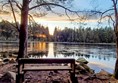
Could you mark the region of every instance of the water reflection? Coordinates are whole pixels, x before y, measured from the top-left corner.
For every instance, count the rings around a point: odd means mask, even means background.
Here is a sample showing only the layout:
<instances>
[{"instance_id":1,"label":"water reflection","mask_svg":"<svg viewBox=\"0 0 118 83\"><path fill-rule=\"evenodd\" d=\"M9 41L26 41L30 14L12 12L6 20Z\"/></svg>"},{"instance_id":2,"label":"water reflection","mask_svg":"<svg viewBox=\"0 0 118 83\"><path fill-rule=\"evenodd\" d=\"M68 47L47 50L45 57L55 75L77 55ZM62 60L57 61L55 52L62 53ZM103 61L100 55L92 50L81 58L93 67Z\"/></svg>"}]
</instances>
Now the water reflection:
<instances>
[{"instance_id":1,"label":"water reflection","mask_svg":"<svg viewBox=\"0 0 118 83\"><path fill-rule=\"evenodd\" d=\"M59 45L56 45L55 49L56 49L55 53L56 55L60 54L64 56L71 57L71 56L78 57L84 57L89 59L90 58L96 58L100 60L110 60L110 58L115 58L116 57L116 53L115 50L111 50L114 49L116 48L111 46L111 48L110 48L105 47L104 49L104 46L99 47L101 46L91 46L87 47L89 46L85 47L87 46L77 45L68 45L68 49L66 44L66 49L64 45L57 44Z\"/></svg>"},{"instance_id":2,"label":"water reflection","mask_svg":"<svg viewBox=\"0 0 118 83\"><path fill-rule=\"evenodd\" d=\"M8 52L13 51L18 51L18 43L16 42L0 42L0 52L1 52L10 51Z\"/></svg>"},{"instance_id":3,"label":"water reflection","mask_svg":"<svg viewBox=\"0 0 118 83\"><path fill-rule=\"evenodd\" d=\"M30 49L31 47L32 51L46 51L47 47L48 49L48 44L47 46L46 42L30 42L31 46L30 44Z\"/></svg>"},{"instance_id":4,"label":"water reflection","mask_svg":"<svg viewBox=\"0 0 118 83\"><path fill-rule=\"evenodd\" d=\"M51 58L55 57L54 52L54 44L52 42L48 44L48 48L49 46L48 51L48 57Z\"/></svg>"},{"instance_id":5,"label":"water reflection","mask_svg":"<svg viewBox=\"0 0 118 83\"><path fill-rule=\"evenodd\" d=\"M55 58L56 56L57 58L64 57L72 57L76 58L80 57L84 57L88 59L93 58L93 59L104 60L110 61L111 58L116 58L115 46L95 46L89 45L91 46L86 45L88 46L84 45L72 45L68 44L70 45L59 43L55 43L49 42L51 43L41 42L31 42L30 45L29 49L30 51L39 52L46 52L46 55L43 56L46 57L44 56L49 57Z\"/></svg>"},{"instance_id":6,"label":"water reflection","mask_svg":"<svg viewBox=\"0 0 118 83\"><path fill-rule=\"evenodd\" d=\"M98 71L98 69L106 69L112 73L113 73L114 68L115 64L116 56L116 50L115 46L110 45L112 46L103 45L105 46L89 45L83 45L73 44L57 43L49 42L51 43L42 42L38 42L34 41L36 42L29 42L28 47L28 51L30 59L31 58L76 58L74 59L82 58L82 57L87 59L89 62L88 66L89 65L92 68ZM18 52L18 43L14 43L15 42L11 43L0 43L1 49L0 47L0 51L12 51L17 50Z\"/></svg>"},{"instance_id":7,"label":"water reflection","mask_svg":"<svg viewBox=\"0 0 118 83\"><path fill-rule=\"evenodd\" d=\"M48 44L45 42L31 42L29 43L30 45L28 48L29 57L32 58L38 58L47 57L48 55Z\"/></svg>"},{"instance_id":8,"label":"water reflection","mask_svg":"<svg viewBox=\"0 0 118 83\"><path fill-rule=\"evenodd\" d=\"M28 46L28 50L29 52L33 51L31 52L37 52L33 55L35 55L43 57L53 57L51 58L55 57L59 58L64 57L72 57L76 58L80 57L84 57L88 59L92 58L93 59L103 60L106 61L104 60L110 61L111 59L115 59L116 57L115 46L102 46L86 45L75 45L69 44L55 43L37 42L30 42ZM17 42L13 42L7 43L9 42L3 43L4 42L0 43L1 49L0 47L0 51L4 52L6 51L10 51L8 52L16 50L18 51L18 44Z\"/></svg>"},{"instance_id":9,"label":"water reflection","mask_svg":"<svg viewBox=\"0 0 118 83\"><path fill-rule=\"evenodd\" d=\"M54 44L55 48L55 51L54 51L57 56L55 57L67 57L65 58L71 57L76 59L78 58L82 58L82 57L87 59L89 62L89 64L87 64L97 72L101 70L99 69L104 69L109 72L112 73L114 72L115 63L116 59L116 50L115 46L106 46L108 45L104 46L90 45L79 45L65 44L57 43L56 46Z\"/></svg>"}]
</instances>

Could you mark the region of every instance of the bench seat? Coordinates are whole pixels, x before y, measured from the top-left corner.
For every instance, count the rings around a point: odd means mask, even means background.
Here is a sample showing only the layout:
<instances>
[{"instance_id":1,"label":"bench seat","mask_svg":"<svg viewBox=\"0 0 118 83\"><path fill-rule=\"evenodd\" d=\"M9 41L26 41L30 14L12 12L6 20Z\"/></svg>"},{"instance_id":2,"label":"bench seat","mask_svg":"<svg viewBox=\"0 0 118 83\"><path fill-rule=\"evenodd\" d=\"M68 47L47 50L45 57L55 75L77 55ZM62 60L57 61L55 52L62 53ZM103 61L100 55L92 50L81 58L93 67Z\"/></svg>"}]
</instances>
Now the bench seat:
<instances>
[{"instance_id":1,"label":"bench seat","mask_svg":"<svg viewBox=\"0 0 118 83\"><path fill-rule=\"evenodd\" d=\"M40 66L38 67L27 67L23 68L23 71L46 71L59 70L72 70L72 68L68 66Z\"/></svg>"},{"instance_id":2,"label":"bench seat","mask_svg":"<svg viewBox=\"0 0 118 83\"><path fill-rule=\"evenodd\" d=\"M60 71L64 70L69 71L71 79L71 80L75 78L75 59L69 58L71 59L67 58L68 59L64 58L58 58L60 59L56 58L55 59L53 58L45 58L35 59L23 58L19 58L18 63L18 71L16 83L23 83L24 79L24 74L28 71L56 71L54 70L59 71L60 69ZM63 64L70 64L68 65L61 65ZM19 82L20 81L22 82Z\"/></svg>"}]
</instances>

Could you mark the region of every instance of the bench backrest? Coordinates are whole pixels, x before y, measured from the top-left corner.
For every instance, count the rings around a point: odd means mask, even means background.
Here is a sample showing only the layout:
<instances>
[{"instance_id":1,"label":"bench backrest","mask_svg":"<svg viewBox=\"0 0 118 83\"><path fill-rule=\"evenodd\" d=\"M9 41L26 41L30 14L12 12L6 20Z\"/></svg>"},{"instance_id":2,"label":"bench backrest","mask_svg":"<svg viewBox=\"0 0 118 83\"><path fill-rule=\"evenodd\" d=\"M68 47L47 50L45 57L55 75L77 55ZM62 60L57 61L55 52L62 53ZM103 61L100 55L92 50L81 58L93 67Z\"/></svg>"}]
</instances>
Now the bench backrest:
<instances>
[{"instance_id":1,"label":"bench backrest","mask_svg":"<svg viewBox=\"0 0 118 83\"><path fill-rule=\"evenodd\" d=\"M62 58L57 59L51 58L47 58L43 59L45 58L38 59L34 59L24 58L20 58L19 61L20 64L25 64L38 63L44 64L47 63L70 63L75 64L75 59L69 58L66 59Z\"/></svg>"}]
</instances>

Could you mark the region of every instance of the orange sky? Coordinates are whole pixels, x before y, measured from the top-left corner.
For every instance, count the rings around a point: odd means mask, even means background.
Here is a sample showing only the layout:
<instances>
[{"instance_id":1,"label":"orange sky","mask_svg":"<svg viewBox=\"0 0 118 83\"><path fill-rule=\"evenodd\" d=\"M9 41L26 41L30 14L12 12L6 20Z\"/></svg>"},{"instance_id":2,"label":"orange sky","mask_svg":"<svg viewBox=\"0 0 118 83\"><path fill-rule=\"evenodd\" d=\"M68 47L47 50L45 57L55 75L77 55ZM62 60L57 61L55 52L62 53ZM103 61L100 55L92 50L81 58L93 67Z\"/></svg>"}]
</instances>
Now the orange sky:
<instances>
[{"instance_id":1,"label":"orange sky","mask_svg":"<svg viewBox=\"0 0 118 83\"><path fill-rule=\"evenodd\" d=\"M73 25L68 19L66 16L62 16L62 17L55 15L53 16L49 15L51 16L48 15L46 16L38 18L40 17L34 17L34 19L36 22L45 26L48 26L49 27L49 31L51 35L53 34L55 27L60 27L62 29L65 27L72 27ZM0 13L0 20L4 19L5 20L12 22L14 22L14 21L13 17L11 13L8 14ZM16 14L17 17L17 21L20 22L20 16Z\"/></svg>"},{"instance_id":2,"label":"orange sky","mask_svg":"<svg viewBox=\"0 0 118 83\"><path fill-rule=\"evenodd\" d=\"M34 19L36 22L45 26L48 26L49 28L49 33L52 35L54 31L55 27L59 27L60 29L64 29L65 27L72 28L77 27L77 29L80 25L79 26L78 22L73 22L69 21L68 17L66 16L61 16L61 17L56 15L50 16L52 15L48 15L46 16L38 18L40 17L34 17ZM12 14L0 14L0 20L4 19L5 20L12 22L14 22L14 20ZM15 15L17 16L17 21L21 22L20 21L20 16L19 15ZM94 22L93 23L97 21L93 19L94 20L85 21L88 22L92 22L90 23Z\"/></svg>"},{"instance_id":3,"label":"orange sky","mask_svg":"<svg viewBox=\"0 0 118 83\"><path fill-rule=\"evenodd\" d=\"M34 19L36 22L45 26L48 26L49 28L49 33L52 35L54 31L55 27L59 27L60 29L64 29L65 27L72 28L76 27L77 28L81 26L82 25L78 24L79 22L78 21L74 22L70 21L68 17L67 16L63 14L60 16L56 14L50 13L49 14L43 17L38 17L34 16ZM12 22L14 22L13 16L12 13L6 13L4 11L4 10L0 12L0 20L4 19L5 20ZM94 26L96 22L96 19L92 19L85 22L87 23L91 23L90 27L91 26ZM70 17L74 19L79 18L75 15L69 15ZM20 15L16 14L17 20L19 23L20 21ZM9 8L8 11L9 12Z\"/></svg>"},{"instance_id":4,"label":"orange sky","mask_svg":"<svg viewBox=\"0 0 118 83\"><path fill-rule=\"evenodd\" d=\"M57 14L55 14L50 11L44 10L46 9L42 7L42 9L40 11L35 9L31 11L28 13L32 14L31 13L35 15L39 16L39 13L43 13L47 12L45 13L49 14L44 17L34 17L35 21L41 24L49 27L50 34L54 34L53 33L55 27L60 27L62 30L64 27L75 28L73 27L79 28L77 27L81 26L78 21L74 22L71 23L68 19L70 19L66 16L65 11L64 9L60 7L55 7L51 9L56 13L57 13ZM73 0L68 6L68 4L66 5L69 9L74 10L90 9L96 8L98 6L102 9L100 10L105 10L111 7L112 5L110 1L112 0L105 1L107 0L102 1L104 0L97 0L93 2L93 3L92 5L91 0ZM7 20L13 22L13 17L11 13L9 12L11 12L11 8L9 7L5 8L4 6L3 11L1 6L0 4L0 20L5 19L3 20ZM92 19L86 21L87 24L88 22L88 25L83 25L86 27L93 27L91 26L95 27L97 26L96 19L96 17L95 17L91 18ZM74 19L74 18L78 18L77 15L73 14L69 12L67 12L70 17ZM16 13L17 19L17 21L20 22L19 19L20 21L20 16L17 14ZM33 1L32 4L30 2L31 6L30 4L31 7L33 5ZM22 0L17 0L21 3ZM15 12L19 12L18 10ZM58 14L59 14L60 15L56 15ZM34 11L35 10L35 13Z\"/></svg>"}]
</instances>

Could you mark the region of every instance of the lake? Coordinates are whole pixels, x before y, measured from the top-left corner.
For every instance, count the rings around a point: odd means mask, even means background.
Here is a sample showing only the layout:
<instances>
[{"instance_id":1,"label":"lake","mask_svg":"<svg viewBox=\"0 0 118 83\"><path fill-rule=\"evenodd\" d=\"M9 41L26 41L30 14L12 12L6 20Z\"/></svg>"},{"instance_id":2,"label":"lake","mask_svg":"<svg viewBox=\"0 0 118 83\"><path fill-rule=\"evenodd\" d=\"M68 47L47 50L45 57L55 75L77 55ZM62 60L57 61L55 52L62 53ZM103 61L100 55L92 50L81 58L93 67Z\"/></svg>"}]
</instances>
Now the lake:
<instances>
[{"instance_id":1,"label":"lake","mask_svg":"<svg viewBox=\"0 0 118 83\"><path fill-rule=\"evenodd\" d=\"M29 58L73 58L77 59L80 58L84 58L89 61L88 66L93 69L96 71L94 72L98 72L102 69L103 69L111 73L115 72L114 71L115 64L116 58L116 49L115 45L110 45L102 44L96 45L98 44L86 44L70 43L58 43L48 42L50 43L46 42L38 42L34 41L36 42L30 42L28 45L28 51L40 52L44 52L43 53L36 55L30 55ZM0 45L0 51L14 51L18 50L18 43L16 42L1 42Z\"/></svg>"}]
</instances>

